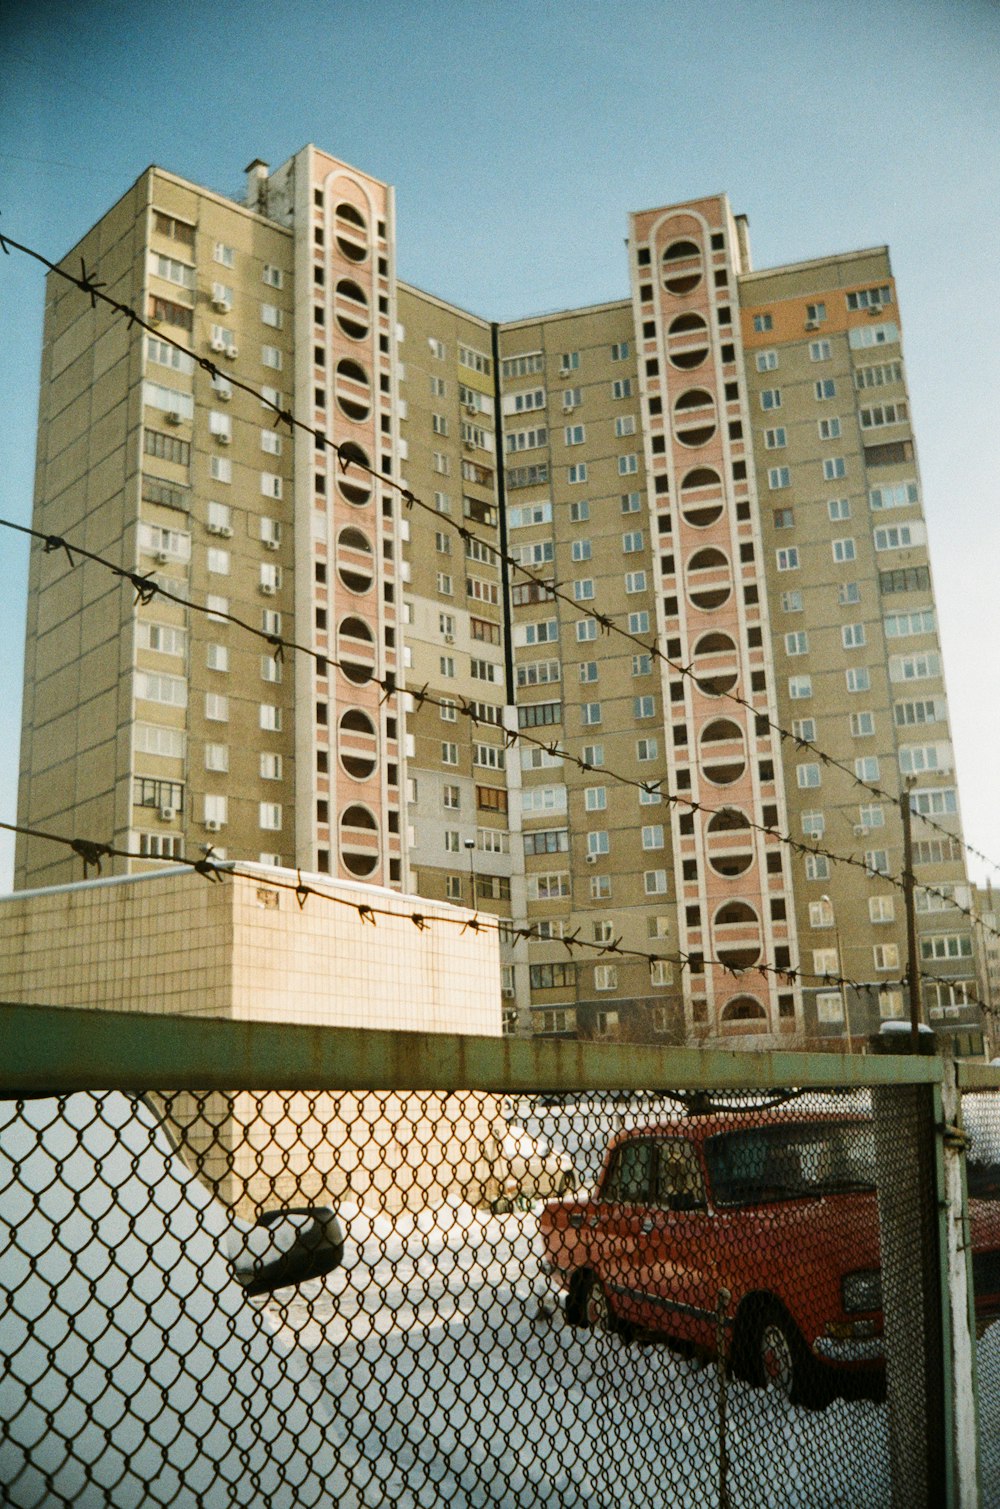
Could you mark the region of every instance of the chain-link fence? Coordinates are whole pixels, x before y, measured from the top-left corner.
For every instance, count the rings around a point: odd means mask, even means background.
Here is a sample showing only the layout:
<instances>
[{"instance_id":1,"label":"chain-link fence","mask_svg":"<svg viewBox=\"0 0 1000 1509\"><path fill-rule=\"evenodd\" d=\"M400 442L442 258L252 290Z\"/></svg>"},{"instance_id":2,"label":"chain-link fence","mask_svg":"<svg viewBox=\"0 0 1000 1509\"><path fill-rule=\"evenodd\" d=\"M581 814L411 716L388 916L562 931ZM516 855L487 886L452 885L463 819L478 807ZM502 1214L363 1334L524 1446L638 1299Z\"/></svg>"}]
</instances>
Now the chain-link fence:
<instances>
[{"instance_id":1,"label":"chain-link fence","mask_svg":"<svg viewBox=\"0 0 1000 1509\"><path fill-rule=\"evenodd\" d=\"M803 1056L793 1084L789 1058L735 1075L734 1056L588 1048L480 1043L472 1090L455 1088L470 1059L456 1050L433 1090L415 1088L433 1053L415 1051L390 1091L357 1086L362 1065L346 1063L360 1035L340 1035L342 1089L73 1090L0 1100L0 1268L7 1301L1 1322L0 1475L5 1501L19 1506L84 1505L558 1506L928 1506L952 1502L948 1320L939 1236L939 1094L927 1060L912 1061L913 1084L894 1060L858 1060L853 1087L833 1087L829 1065ZM1000 1297L1000 1222L989 1205L1000 1164L1000 1095L986 1103L969 1173L973 1265L983 1323ZM620 1080L631 1070L654 1089L595 1088L584 1080ZM989 1392L989 1330L979 1346L980 1382ZM986 1483L1000 1476L984 1447Z\"/></svg>"}]
</instances>

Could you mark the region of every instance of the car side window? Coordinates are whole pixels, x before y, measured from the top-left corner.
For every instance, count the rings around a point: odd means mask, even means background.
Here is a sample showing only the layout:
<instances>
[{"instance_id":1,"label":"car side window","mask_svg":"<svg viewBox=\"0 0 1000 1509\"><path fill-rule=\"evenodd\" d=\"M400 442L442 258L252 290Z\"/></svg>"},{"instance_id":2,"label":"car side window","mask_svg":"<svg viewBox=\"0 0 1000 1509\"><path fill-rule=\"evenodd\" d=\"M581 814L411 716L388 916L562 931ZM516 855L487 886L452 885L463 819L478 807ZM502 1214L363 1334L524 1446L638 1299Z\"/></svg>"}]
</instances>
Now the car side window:
<instances>
[{"instance_id":1,"label":"car side window","mask_svg":"<svg viewBox=\"0 0 1000 1509\"><path fill-rule=\"evenodd\" d=\"M615 1151L610 1169L602 1190L602 1199L618 1203L636 1203L645 1204L649 1202L654 1143L636 1140L623 1143Z\"/></svg>"},{"instance_id":2,"label":"car side window","mask_svg":"<svg viewBox=\"0 0 1000 1509\"><path fill-rule=\"evenodd\" d=\"M680 1210L704 1209L706 1203L703 1177L694 1148L689 1142L681 1138L671 1138L660 1142L657 1146L656 1178L654 1203L661 1209Z\"/></svg>"}]
</instances>

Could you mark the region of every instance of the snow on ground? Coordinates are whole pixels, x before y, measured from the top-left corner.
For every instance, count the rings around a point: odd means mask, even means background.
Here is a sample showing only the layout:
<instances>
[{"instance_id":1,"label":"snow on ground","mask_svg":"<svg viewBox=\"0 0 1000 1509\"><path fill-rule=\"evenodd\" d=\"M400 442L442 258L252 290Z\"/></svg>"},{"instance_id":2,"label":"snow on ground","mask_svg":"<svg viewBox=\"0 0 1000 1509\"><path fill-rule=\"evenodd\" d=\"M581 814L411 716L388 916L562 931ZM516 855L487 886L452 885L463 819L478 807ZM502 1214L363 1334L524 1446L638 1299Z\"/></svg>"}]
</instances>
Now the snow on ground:
<instances>
[{"instance_id":1,"label":"snow on ground","mask_svg":"<svg viewBox=\"0 0 1000 1509\"><path fill-rule=\"evenodd\" d=\"M659 1343L644 1345L569 1327L539 1271L536 1210L497 1216L462 1204L392 1218L341 1208L351 1239L344 1269L268 1305L268 1318L291 1348L288 1364L300 1369L338 1447L339 1465L363 1505L461 1509L612 1509L663 1509L719 1502L719 1379L716 1367L693 1364ZM727 1382L729 1485L731 1509L768 1505L856 1509L890 1504L885 1409L870 1400L839 1400L815 1413L789 1406L769 1392Z\"/></svg>"}]
</instances>

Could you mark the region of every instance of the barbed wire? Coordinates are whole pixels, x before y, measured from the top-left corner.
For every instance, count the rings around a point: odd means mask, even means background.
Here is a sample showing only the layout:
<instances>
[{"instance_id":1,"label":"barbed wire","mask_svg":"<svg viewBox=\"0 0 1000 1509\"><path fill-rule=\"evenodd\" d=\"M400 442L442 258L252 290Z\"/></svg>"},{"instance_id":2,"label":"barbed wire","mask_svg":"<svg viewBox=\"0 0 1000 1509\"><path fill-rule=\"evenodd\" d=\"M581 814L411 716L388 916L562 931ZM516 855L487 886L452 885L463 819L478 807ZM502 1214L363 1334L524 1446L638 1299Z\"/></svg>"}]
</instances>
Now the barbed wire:
<instances>
[{"instance_id":1,"label":"barbed wire","mask_svg":"<svg viewBox=\"0 0 1000 1509\"><path fill-rule=\"evenodd\" d=\"M108 295L81 257L81 274L77 276L28 246L0 233L0 249L8 254L11 247L28 255L90 296L92 309L101 301L153 336L190 358L213 378L221 378L272 410L278 420L312 435L319 449L332 449L345 473L350 465L400 494L407 508L418 507L453 529L466 544L478 544L494 559L501 559L542 590L544 600L561 601L579 615L581 605L554 581L541 577L467 527L442 514L401 483L368 465L356 444L337 445L324 430L302 420L255 386L234 377L229 367L224 369L142 318L134 308ZM338 658L258 628L226 610L218 611L172 593L152 578L120 567L53 534L46 534L3 519L0 524L43 540L46 552L63 548L72 566L73 552L103 565L133 585L139 602L149 603L154 595L236 625L268 643L281 659L285 647L310 655L319 666L342 665ZM708 695L720 696L752 714L757 731L762 723L783 742L791 739L798 751L813 754L825 767L841 771L859 788L882 800L898 805L899 796L863 778L842 761L778 723L740 694L714 685ZM685 665L666 654L657 643L615 623L612 615L590 611L582 616L594 621L605 634L615 633L705 691L708 678L698 677L693 664ZM817 845L805 845L771 826L746 820L749 826L803 853L811 853L873 873L867 862ZM662 782L651 783L620 776L602 767L607 777L652 793L654 787L666 800L686 804L692 811L727 812L732 808L714 808L662 790ZM417 695L399 683L394 672L383 678L369 676L388 696L403 691L440 707L457 705L454 699L431 698L426 687ZM911 811L927 825L999 872L999 864L911 805ZM973 912L936 888L923 887L942 898L973 923L986 926ZM595 768L564 750L561 756L574 761L583 769ZM465 699L456 700L460 710L477 720ZM544 742L518 732L517 737L546 748ZM901 877L883 876L901 888ZM513 736L512 730L504 730L505 742Z\"/></svg>"},{"instance_id":2,"label":"barbed wire","mask_svg":"<svg viewBox=\"0 0 1000 1509\"><path fill-rule=\"evenodd\" d=\"M0 820L1 830L59 844L71 850L83 860L85 880L93 868L100 876L105 858L118 858L170 865L212 883L223 883L226 878L236 878L293 894L301 911L311 897L330 902L354 912L362 923L377 926L377 918L407 918L421 934L439 922L473 934L495 932L503 942L534 941L560 945L572 957L574 950L583 950L595 957L644 962L652 974L656 965L664 963L688 970L692 980L711 965L737 982L756 975L790 987L810 981L818 987L850 989L871 999L907 986L906 976L869 982L835 971L808 971L797 965L758 960L741 967L700 950L646 951L623 944L622 937L608 940L587 940L576 930L558 937L542 937L537 924L516 925L489 912L483 917L475 907L472 917L437 912L433 917L415 909L407 913L371 902L358 902L323 888L297 870L295 879L286 880L269 869L262 875L259 870L241 869L239 861L215 858L210 845L201 860L169 855L153 856L101 841L70 836ZM950 985L963 982L923 973L921 977ZM991 1014L995 1009L977 997L968 1002ZM446 902L434 902L438 908L451 905Z\"/></svg>"}]
</instances>

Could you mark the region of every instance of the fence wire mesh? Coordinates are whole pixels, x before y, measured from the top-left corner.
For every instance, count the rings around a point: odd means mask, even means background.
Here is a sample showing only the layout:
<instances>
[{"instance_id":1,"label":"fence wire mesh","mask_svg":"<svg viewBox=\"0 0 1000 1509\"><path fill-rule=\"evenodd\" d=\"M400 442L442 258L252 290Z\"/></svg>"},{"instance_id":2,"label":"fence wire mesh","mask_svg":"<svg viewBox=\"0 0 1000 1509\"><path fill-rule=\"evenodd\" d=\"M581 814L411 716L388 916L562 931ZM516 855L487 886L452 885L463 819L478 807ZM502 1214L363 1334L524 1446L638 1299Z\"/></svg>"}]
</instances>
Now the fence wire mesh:
<instances>
[{"instance_id":1,"label":"fence wire mesh","mask_svg":"<svg viewBox=\"0 0 1000 1509\"><path fill-rule=\"evenodd\" d=\"M969 1226L972 1254L971 1268L976 1324L976 1364L979 1410L979 1445L983 1505L1000 1503L1000 1086L998 1090L967 1092L962 1095L962 1122L968 1141L966 1162Z\"/></svg>"},{"instance_id":2,"label":"fence wire mesh","mask_svg":"<svg viewBox=\"0 0 1000 1509\"><path fill-rule=\"evenodd\" d=\"M435 1092L85 1093L0 1102L0 1271L6 1296L0 1388L0 1478L6 1503L47 1509L47 1505L488 1506L816 1506L934 1504L926 1434L941 1366L934 1331L934 1274L926 1275L927 1216L915 1151L927 1120L919 1089L868 1092L469 1094ZM1000 1273L1000 1245L991 1228L979 1275ZM989 1104L1000 1148L1000 1097Z\"/></svg>"}]
</instances>

